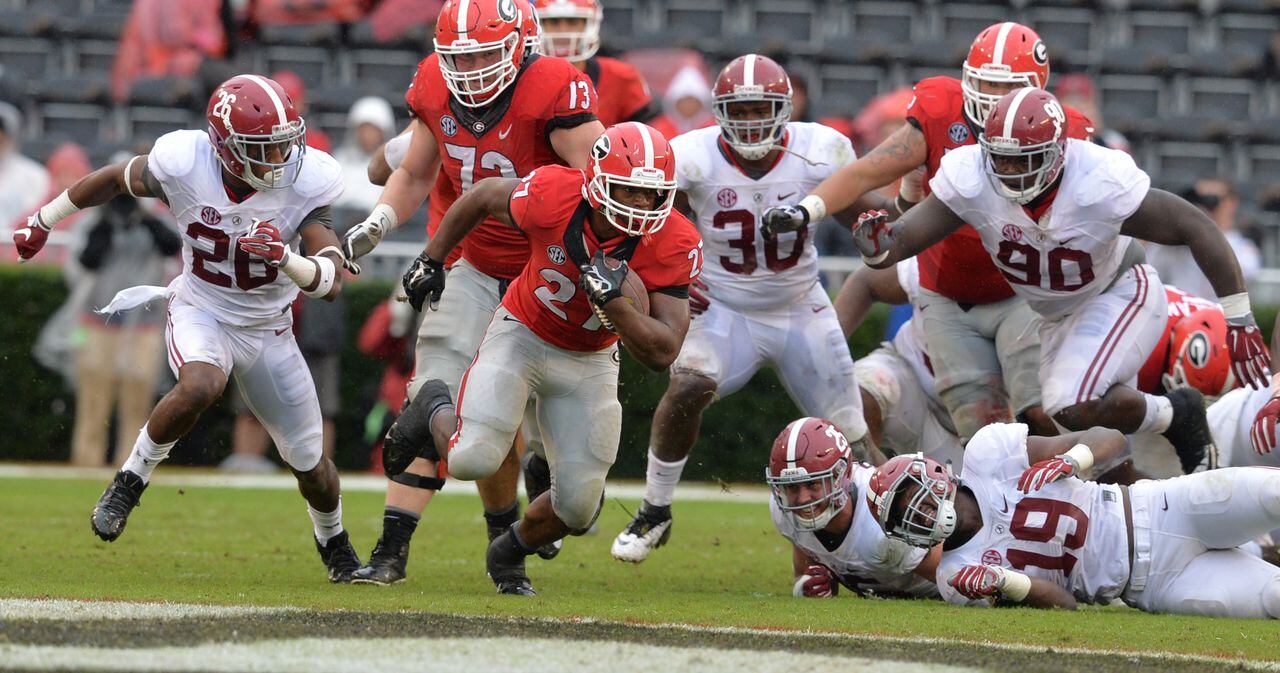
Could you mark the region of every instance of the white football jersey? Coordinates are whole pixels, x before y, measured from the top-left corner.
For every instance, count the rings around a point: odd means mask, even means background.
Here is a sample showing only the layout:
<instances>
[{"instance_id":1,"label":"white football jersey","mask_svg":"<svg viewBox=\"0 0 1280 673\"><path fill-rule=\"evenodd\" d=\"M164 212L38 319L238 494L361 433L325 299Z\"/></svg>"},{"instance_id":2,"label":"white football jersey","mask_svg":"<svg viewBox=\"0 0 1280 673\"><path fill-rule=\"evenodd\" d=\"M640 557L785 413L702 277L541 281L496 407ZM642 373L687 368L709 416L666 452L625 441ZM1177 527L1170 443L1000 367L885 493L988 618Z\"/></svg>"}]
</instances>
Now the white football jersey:
<instances>
[{"instance_id":1,"label":"white football jersey","mask_svg":"<svg viewBox=\"0 0 1280 673\"><path fill-rule=\"evenodd\" d=\"M930 183L931 191L959 217L974 226L988 252L1015 292L1025 297L1035 311L1051 320L1071 313L1110 286L1118 273L1132 239L1119 233L1122 223L1136 211L1150 190L1150 179L1126 153L1073 139L1067 141L1062 179L1051 205L1037 223L1021 206L1001 196L991 184L985 171L982 149L976 144L952 150L942 159L940 169Z\"/></svg>"},{"instance_id":2,"label":"white football jersey","mask_svg":"<svg viewBox=\"0 0 1280 673\"><path fill-rule=\"evenodd\" d=\"M184 277L174 292L184 300L213 314L220 322L239 327L273 326L288 319L289 308L300 288L282 272L238 249L238 239L249 233L254 218L274 224L290 247L296 251L303 218L316 208L332 204L344 191L340 166L327 153L308 147L296 181L291 187L255 192L241 202L235 201L223 184L222 165L206 131L186 130L168 133L157 140L148 158L148 170L160 183L183 238Z\"/></svg>"},{"instance_id":3,"label":"white football jersey","mask_svg":"<svg viewBox=\"0 0 1280 673\"><path fill-rule=\"evenodd\" d=\"M821 543L813 532L797 530L792 521L778 506L774 499L770 497L770 510L775 526L782 535L819 562L839 574L846 585L854 587L860 592L882 595L904 595L920 597L938 597L937 587L912 572L924 559L926 552L886 536L870 511L866 501L867 486L875 468L859 463L854 465L850 481L849 496L855 508L851 526L844 539L836 550L829 550Z\"/></svg>"},{"instance_id":4,"label":"white football jersey","mask_svg":"<svg viewBox=\"0 0 1280 673\"><path fill-rule=\"evenodd\" d=\"M1246 386L1229 391L1207 408L1207 419L1215 444L1220 451L1220 467L1247 467L1251 466L1280 467L1280 448L1268 454L1259 454L1253 449L1251 435L1253 422L1258 412L1272 396L1269 387L1256 390Z\"/></svg>"},{"instance_id":5,"label":"white football jersey","mask_svg":"<svg viewBox=\"0 0 1280 673\"><path fill-rule=\"evenodd\" d=\"M687 195L704 243L702 276L712 299L738 310L773 309L783 307L803 296L818 281L817 252L813 242L817 221L797 232L780 234L775 241L766 241L759 228L764 211L769 207L795 203L835 171L854 160L855 155L849 140L833 129L816 123L790 122L787 127L786 148L772 169L758 180L749 177L734 162L722 142L718 125L688 132L670 141L677 161L677 187Z\"/></svg>"},{"instance_id":6,"label":"white football jersey","mask_svg":"<svg viewBox=\"0 0 1280 673\"><path fill-rule=\"evenodd\" d=\"M965 448L961 485L974 493L984 522L979 533L959 547L943 552L937 575L940 591L948 602L969 603L946 582L965 565L983 564L1004 566L1055 583L1069 590L1079 601L1090 603L1108 601L1119 596L1128 582L1130 569L1126 518L1119 486L1088 482L1072 477L1058 481L1025 495L1016 488L1020 476L1030 466L1026 450L1027 426L1023 424L991 424L978 431Z\"/></svg>"}]
</instances>

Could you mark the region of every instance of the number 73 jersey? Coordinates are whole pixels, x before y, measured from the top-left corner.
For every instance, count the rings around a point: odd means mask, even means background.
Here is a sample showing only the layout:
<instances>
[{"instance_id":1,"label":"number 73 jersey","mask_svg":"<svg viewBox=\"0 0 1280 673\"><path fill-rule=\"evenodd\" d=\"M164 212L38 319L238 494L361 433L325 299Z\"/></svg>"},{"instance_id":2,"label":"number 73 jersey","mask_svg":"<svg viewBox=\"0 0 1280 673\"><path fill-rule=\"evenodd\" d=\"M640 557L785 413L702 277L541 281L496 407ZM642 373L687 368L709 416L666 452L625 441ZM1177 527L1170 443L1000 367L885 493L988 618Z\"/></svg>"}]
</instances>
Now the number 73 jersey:
<instances>
[{"instance_id":1,"label":"number 73 jersey","mask_svg":"<svg viewBox=\"0 0 1280 673\"><path fill-rule=\"evenodd\" d=\"M1013 568L1034 578L1045 579L1069 590L1080 602L1106 602L1122 594L1130 574L1127 525L1120 487L1081 480L1073 477L1054 482L1027 495L1017 489L1018 479L1029 466L1026 424L994 424L983 427L970 441L964 451L961 487L973 493L982 514L982 528L962 546L943 552L937 573L937 584L944 599L961 605L970 602L950 586L947 580L965 565L984 564Z\"/></svg>"},{"instance_id":2,"label":"number 73 jersey","mask_svg":"<svg viewBox=\"0 0 1280 673\"><path fill-rule=\"evenodd\" d=\"M813 240L818 222L793 233L780 234L776 240L766 240L759 229L763 212L770 207L796 203L827 177L856 158L849 140L834 130L821 124L790 122L783 140L786 148L765 174L754 177L745 172L722 139L718 125L689 132L671 140L677 163L678 189L686 194L704 242L705 264L702 275L713 299L737 310L769 310L791 305L818 282L817 253Z\"/></svg>"}]
</instances>

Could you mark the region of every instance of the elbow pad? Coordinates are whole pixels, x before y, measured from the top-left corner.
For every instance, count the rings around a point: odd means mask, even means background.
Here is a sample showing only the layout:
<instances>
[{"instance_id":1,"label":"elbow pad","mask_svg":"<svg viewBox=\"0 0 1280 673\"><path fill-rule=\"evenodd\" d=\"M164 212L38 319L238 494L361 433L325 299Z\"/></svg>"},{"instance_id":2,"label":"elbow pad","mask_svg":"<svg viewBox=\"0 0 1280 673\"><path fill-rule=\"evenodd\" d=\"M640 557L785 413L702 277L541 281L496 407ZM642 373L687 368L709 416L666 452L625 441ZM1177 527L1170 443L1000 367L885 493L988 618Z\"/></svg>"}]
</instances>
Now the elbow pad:
<instances>
[{"instance_id":1,"label":"elbow pad","mask_svg":"<svg viewBox=\"0 0 1280 673\"><path fill-rule=\"evenodd\" d=\"M287 252L285 260L281 263L279 268L302 289L303 293L311 297L322 298L329 294L336 282L337 276L336 266L330 258L320 255L305 257ZM304 289L314 284L316 286L310 290Z\"/></svg>"}]
</instances>

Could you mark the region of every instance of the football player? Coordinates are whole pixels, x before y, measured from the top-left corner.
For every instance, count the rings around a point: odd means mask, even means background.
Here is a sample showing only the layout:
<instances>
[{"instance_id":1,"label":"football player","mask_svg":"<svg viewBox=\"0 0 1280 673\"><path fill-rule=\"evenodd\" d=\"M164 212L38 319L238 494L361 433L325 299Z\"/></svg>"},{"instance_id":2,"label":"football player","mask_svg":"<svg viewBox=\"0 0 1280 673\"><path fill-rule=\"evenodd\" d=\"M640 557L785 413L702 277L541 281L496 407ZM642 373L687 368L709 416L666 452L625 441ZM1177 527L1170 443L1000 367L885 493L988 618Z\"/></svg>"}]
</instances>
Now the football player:
<instances>
[{"instance_id":1,"label":"football player","mask_svg":"<svg viewBox=\"0 0 1280 673\"><path fill-rule=\"evenodd\" d=\"M647 122L657 115L647 83L635 66L617 59L597 55L601 39L599 34L604 14L599 0L534 0L540 22L543 54L567 59L590 78L597 91L597 114L605 128L626 121Z\"/></svg>"},{"instance_id":2,"label":"football player","mask_svg":"<svg viewBox=\"0 0 1280 673\"><path fill-rule=\"evenodd\" d=\"M715 399L738 391L762 366L774 367L793 401L804 413L827 418L847 432L850 442L861 442L867 434L852 359L825 290L819 283L813 233L815 224L774 237L759 221L763 208L808 190L855 157L848 139L826 126L790 121L792 88L786 72L768 57L751 54L736 58L719 73L713 92L713 107L718 125L681 135L675 139L680 209L694 212L706 246L705 290L698 293L700 311L672 371L668 387L653 416L644 501L631 523L617 536L610 553L619 560L639 563L670 537L672 496L697 436L703 410Z\"/></svg>"},{"instance_id":3,"label":"football player","mask_svg":"<svg viewBox=\"0 0 1280 673\"><path fill-rule=\"evenodd\" d=\"M931 183L932 195L889 226L884 213L863 213L853 238L868 265L880 268L917 254L969 222L1005 278L1042 318L1040 382L1044 408L1064 428L1077 430L1099 425L1125 432L1162 432L1174 446L1186 472L1193 470L1213 448L1200 391L1184 387L1158 397L1132 388L1142 363L1156 347L1168 321L1167 296L1154 269L1142 262L1142 248L1133 238L1189 247L1220 297L1227 326L1227 349L1236 378L1256 388L1267 384L1269 361L1266 345L1252 316L1239 265L1220 230L1197 208L1169 192L1150 188L1150 180L1125 153L1066 137L1067 117L1055 97L1042 89L1027 87L1004 95L988 118L979 145L956 149L947 155Z\"/></svg>"},{"instance_id":4,"label":"football player","mask_svg":"<svg viewBox=\"0 0 1280 673\"><path fill-rule=\"evenodd\" d=\"M217 86L207 106L208 130L175 131L158 138L149 154L101 169L80 180L39 211L13 236L21 256L28 260L42 248L53 225L78 210L102 204L122 194L162 199L176 218L183 237L184 272L167 288L138 287L122 291L102 312L125 310L168 296L167 356L178 383L157 404L127 459L94 508L91 520L94 533L107 542L120 537L155 468L224 390L229 375L234 375L250 409L264 425L297 479L313 522L316 545L332 582L347 582L359 563L342 523L339 479L332 461L322 455L322 420L316 390L292 331L290 306L300 290L309 296L332 300L341 289L339 241L331 227L330 204L343 193L340 165L323 151L306 148L306 125L282 87L274 81L257 75L239 75ZM297 253L299 241L313 256Z\"/></svg>"},{"instance_id":5,"label":"football player","mask_svg":"<svg viewBox=\"0 0 1280 673\"><path fill-rule=\"evenodd\" d=\"M676 358L689 325L688 288L702 266L701 239L690 221L672 210L676 186L676 164L672 147L656 130L634 121L611 127L595 142L588 170L544 165L522 180L504 178L487 179L451 206L435 235L404 278L406 292L415 306L437 302L445 282L443 260L484 218L499 218L529 239L532 251L528 265L508 291L459 387L456 418L448 387L434 379L423 388L421 418L431 426L430 459L445 454L451 475L463 479L482 479L500 468L531 393L537 396L537 420L545 441L552 487L531 502L522 520L489 544L487 569L500 593L530 595L534 593L525 570L525 557L544 545L590 528L603 504L604 480L618 450L621 416L617 393L619 339L635 359L655 371L667 368ZM642 311L623 290L634 282L633 271L648 298L649 312Z\"/></svg>"},{"instance_id":6,"label":"football player","mask_svg":"<svg viewBox=\"0 0 1280 673\"><path fill-rule=\"evenodd\" d=\"M945 600L963 604L1016 604L1073 609L1078 602L1103 603L1119 598L1132 607L1151 612L1280 619L1280 569L1235 547L1280 526L1280 470L1261 468L1227 468L1164 480L1145 480L1131 486L1097 484L1077 478L1082 471L1121 452L1127 440L1119 431L1099 427L1052 438L1030 437L1024 424L993 424L981 430L965 447L963 477L956 479L946 467L924 456L897 456L875 471L869 486L872 511L887 533L923 550L943 546L935 580Z\"/></svg>"},{"instance_id":7,"label":"football player","mask_svg":"<svg viewBox=\"0 0 1280 673\"><path fill-rule=\"evenodd\" d=\"M1023 299L1017 296L991 262L973 228L964 226L921 254L920 275L926 301L922 302L920 320L937 376L938 390L964 440L987 423L1022 419L1033 425L1038 435L1057 432L1042 411L1037 373L1041 353L1032 322L1035 316ZM1051 71L1045 44L1030 27L1006 21L986 28L974 40L964 63L961 78L935 77L917 82L907 113L907 123L872 151L831 176L795 206L778 206L767 211L764 219L779 230L801 226L830 212L848 208L859 196L886 185L924 165L931 180L938 171L942 157L958 148L974 145L997 99L1009 90L1024 86L1046 86ZM913 180L904 180L904 190L890 209L897 216L929 193L929 188L910 190ZM1086 139L1092 131L1089 119L1068 108L1067 135Z\"/></svg>"},{"instance_id":8,"label":"football player","mask_svg":"<svg viewBox=\"0 0 1280 673\"><path fill-rule=\"evenodd\" d=\"M868 506L867 489L874 467L854 461L845 434L826 419L808 417L791 422L774 440L765 477L772 491L770 510L776 529L793 544L794 595L798 597L834 597L842 585L858 593L885 596L939 597L933 581L940 550L927 552L886 536Z\"/></svg>"},{"instance_id":9,"label":"football player","mask_svg":"<svg viewBox=\"0 0 1280 673\"><path fill-rule=\"evenodd\" d=\"M1280 467L1280 454L1275 452L1277 441L1276 423L1280 418L1280 374L1273 378L1270 387L1258 389L1242 388L1230 391L1209 407L1208 420L1218 447L1222 466L1259 466ZM1280 346L1280 330L1273 328L1272 354L1274 358ZM1280 327L1280 316L1277 316L1276 327Z\"/></svg>"},{"instance_id":10,"label":"football player","mask_svg":"<svg viewBox=\"0 0 1280 673\"><path fill-rule=\"evenodd\" d=\"M484 177L520 178L539 166L561 163L585 168L593 141L604 131L595 115L596 98L589 79L566 61L526 52L532 24L527 3L510 0L451 0L443 6L435 31L435 52L422 61L405 98L413 115L407 147L370 217L345 233L342 250L351 260L367 254L398 223L408 218L430 193L428 234L434 235L447 208ZM462 372L471 361L507 285L522 271L530 255L527 236L491 217L442 262L450 267L451 289L442 298L438 313L423 320L418 334L415 375L408 390L412 401L427 379L444 380L456 395ZM417 407L411 402L386 435L383 454L389 482L382 535L369 560L353 578L357 583L391 584L404 580L410 541L424 507L443 482L435 476L434 464L418 458L427 424L416 416ZM516 485L520 469L513 450L502 470L492 478L478 482L490 537L498 535L519 517Z\"/></svg>"}]
</instances>

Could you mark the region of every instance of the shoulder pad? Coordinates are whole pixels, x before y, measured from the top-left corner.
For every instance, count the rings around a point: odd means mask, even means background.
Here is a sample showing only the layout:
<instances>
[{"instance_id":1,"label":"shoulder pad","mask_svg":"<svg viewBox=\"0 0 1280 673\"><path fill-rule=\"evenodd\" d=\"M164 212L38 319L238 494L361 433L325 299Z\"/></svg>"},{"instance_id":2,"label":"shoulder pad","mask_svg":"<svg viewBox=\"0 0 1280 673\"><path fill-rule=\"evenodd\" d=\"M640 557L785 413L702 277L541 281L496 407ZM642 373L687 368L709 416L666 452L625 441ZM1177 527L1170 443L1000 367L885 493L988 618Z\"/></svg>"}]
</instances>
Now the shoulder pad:
<instances>
[{"instance_id":1,"label":"shoulder pad","mask_svg":"<svg viewBox=\"0 0 1280 673\"><path fill-rule=\"evenodd\" d=\"M922 79L913 88L914 97L908 105L908 115L921 120L943 119L950 121L962 112L960 83L956 78L940 76Z\"/></svg>"},{"instance_id":2,"label":"shoulder pad","mask_svg":"<svg viewBox=\"0 0 1280 673\"><path fill-rule=\"evenodd\" d=\"M1139 202L1150 187L1150 177L1138 167L1130 155L1122 151L1105 148L1088 141L1068 140L1068 151L1087 154L1078 165L1084 173L1077 182L1072 195L1078 205L1088 207L1110 203L1115 205L1118 212L1127 210L1129 215L1136 206L1129 208L1130 203L1137 194Z\"/></svg>"},{"instance_id":3,"label":"shoulder pad","mask_svg":"<svg viewBox=\"0 0 1280 673\"><path fill-rule=\"evenodd\" d=\"M168 133L160 137L154 144L149 154L149 164L153 169L153 174L162 181L187 175L194 165L196 157L201 151L213 151L207 132L198 130L180 130Z\"/></svg>"},{"instance_id":4,"label":"shoulder pad","mask_svg":"<svg viewBox=\"0 0 1280 673\"><path fill-rule=\"evenodd\" d=\"M988 182L982 158L981 147L977 145L967 145L948 152L941 160L939 170L935 180L940 176L949 181L959 195L965 198L975 198Z\"/></svg>"},{"instance_id":5,"label":"shoulder pad","mask_svg":"<svg viewBox=\"0 0 1280 673\"><path fill-rule=\"evenodd\" d=\"M688 189L704 180L710 173L710 163L713 153L717 151L715 144L720 134L719 126L713 126L687 132L669 140L676 158L677 178L680 189Z\"/></svg>"},{"instance_id":6,"label":"shoulder pad","mask_svg":"<svg viewBox=\"0 0 1280 673\"><path fill-rule=\"evenodd\" d=\"M341 195L344 186L341 166L333 157L324 151L308 148L301 166L298 177L293 187L298 194L308 199L321 199L321 205L327 205Z\"/></svg>"},{"instance_id":7,"label":"shoulder pad","mask_svg":"<svg viewBox=\"0 0 1280 673\"><path fill-rule=\"evenodd\" d=\"M840 167L853 162L857 157L849 138L833 128L819 123L803 122L792 122L791 127L799 138L804 138L807 146L796 150L815 163L822 165L814 167L819 173L830 174Z\"/></svg>"}]
</instances>

